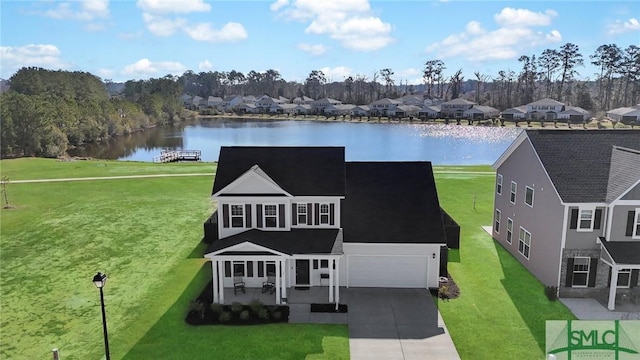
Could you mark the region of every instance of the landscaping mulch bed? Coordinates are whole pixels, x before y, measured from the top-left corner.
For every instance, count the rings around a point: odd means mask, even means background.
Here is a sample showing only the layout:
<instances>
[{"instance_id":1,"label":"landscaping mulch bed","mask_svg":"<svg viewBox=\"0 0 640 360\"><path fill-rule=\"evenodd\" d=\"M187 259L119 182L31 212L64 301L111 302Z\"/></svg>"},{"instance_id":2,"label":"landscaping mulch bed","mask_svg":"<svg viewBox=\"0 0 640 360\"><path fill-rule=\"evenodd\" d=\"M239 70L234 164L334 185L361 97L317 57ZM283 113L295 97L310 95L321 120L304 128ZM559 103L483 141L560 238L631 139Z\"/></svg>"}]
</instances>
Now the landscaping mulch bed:
<instances>
[{"instance_id":1,"label":"landscaping mulch bed","mask_svg":"<svg viewBox=\"0 0 640 360\"><path fill-rule=\"evenodd\" d=\"M449 273L446 282L441 282L438 291L438 297L443 300L447 300L454 299L460 296L460 290L459 288L450 274Z\"/></svg>"},{"instance_id":2,"label":"landscaping mulch bed","mask_svg":"<svg viewBox=\"0 0 640 360\"><path fill-rule=\"evenodd\" d=\"M337 313L346 313L348 312L348 308L346 304L340 304L339 303L337 311L335 304L329 304L311 304L310 309L311 312Z\"/></svg>"},{"instance_id":3,"label":"landscaping mulch bed","mask_svg":"<svg viewBox=\"0 0 640 360\"><path fill-rule=\"evenodd\" d=\"M192 301L190 308L185 320L189 325L211 325L215 324L234 325L255 325L273 323L287 323L289 316L289 307L281 305L265 305L260 302L255 300L248 304L233 303L230 305L213 304L213 284L211 280L201 293L196 300Z\"/></svg>"}]
</instances>

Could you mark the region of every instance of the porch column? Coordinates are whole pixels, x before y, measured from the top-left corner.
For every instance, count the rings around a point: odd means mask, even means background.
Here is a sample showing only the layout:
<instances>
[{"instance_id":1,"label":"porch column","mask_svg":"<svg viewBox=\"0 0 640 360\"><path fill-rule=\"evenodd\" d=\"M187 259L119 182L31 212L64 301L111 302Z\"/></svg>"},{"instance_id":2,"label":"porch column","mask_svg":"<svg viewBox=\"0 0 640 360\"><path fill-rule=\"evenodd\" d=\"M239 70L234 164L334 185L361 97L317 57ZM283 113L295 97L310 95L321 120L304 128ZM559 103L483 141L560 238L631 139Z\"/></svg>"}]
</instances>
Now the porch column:
<instances>
[{"instance_id":1,"label":"porch column","mask_svg":"<svg viewBox=\"0 0 640 360\"><path fill-rule=\"evenodd\" d=\"M287 273L286 260L281 260L280 262L281 266L280 266L282 271L281 288L281 294L280 298L287 298L286 285L286 279L288 278ZM288 303L288 298L287 301Z\"/></svg>"},{"instance_id":2,"label":"porch column","mask_svg":"<svg viewBox=\"0 0 640 360\"><path fill-rule=\"evenodd\" d=\"M218 284L219 284L218 279L218 273L217 269L218 265L218 261L217 260L213 260L211 261L212 269L213 297L213 302L215 303L219 303L219 299Z\"/></svg>"},{"instance_id":3,"label":"porch column","mask_svg":"<svg viewBox=\"0 0 640 360\"><path fill-rule=\"evenodd\" d=\"M610 286L608 304L608 309L610 310L614 310L615 308L615 300L617 288L618 274L619 270L616 266L612 266L612 270Z\"/></svg>"},{"instance_id":4,"label":"porch column","mask_svg":"<svg viewBox=\"0 0 640 360\"><path fill-rule=\"evenodd\" d=\"M224 304L224 261L218 261L217 264L218 270L218 274L217 272L218 277L219 289L218 288L219 294L219 302L220 304Z\"/></svg>"},{"instance_id":5,"label":"porch column","mask_svg":"<svg viewBox=\"0 0 640 360\"><path fill-rule=\"evenodd\" d=\"M334 297L333 290L334 268L334 259L330 259L329 262L329 303L332 303Z\"/></svg>"},{"instance_id":6,"label":"porch column","mask_svg":"<svg viewBox=\"0 0 640 360\"><path fill-rule=\"evenodd\" d=\"M339 293L339 289L340 283L339 278L340 280L339 263L339 259L335 259L335 272L336 276L335 287L335 291L334 298L336 305L336 311L340 300Z\"/></svg>"},{"instance_id":7,"label":"porch column","mask_svg":"<svg viewBox=\"0 0 640 360\"><path fill-rule=\"evenodd\" d=\"M279 305L281 304L281 295L280 291L281 285L281 273L282 269L280 261L276 261L276 276L275 285L276 289L275 293L276 299L276 304Z\"/></svg>"}]
</instances>

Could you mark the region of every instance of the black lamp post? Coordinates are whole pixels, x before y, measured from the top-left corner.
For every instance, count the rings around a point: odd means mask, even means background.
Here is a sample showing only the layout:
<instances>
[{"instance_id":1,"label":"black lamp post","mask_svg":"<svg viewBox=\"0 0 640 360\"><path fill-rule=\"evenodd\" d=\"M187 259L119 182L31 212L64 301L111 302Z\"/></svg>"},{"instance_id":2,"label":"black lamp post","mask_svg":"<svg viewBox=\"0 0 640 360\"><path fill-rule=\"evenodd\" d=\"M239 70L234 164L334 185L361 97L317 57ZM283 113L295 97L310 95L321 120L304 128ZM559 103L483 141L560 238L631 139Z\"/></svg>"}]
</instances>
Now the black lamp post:
<instances>
[{"instance_id":1,"label":"black lamp post","mask_svg":"<svg viewBox=\"0 0 640 360\"><path fill-rule=\"evenodd\" d=\"M103 327L105 348L106 360L110 360L108 340L107 326L103 292L103 287L106 285L107 275L99 272L93 277L93 282L98 289L99 287L101 304Z\"/></svg>"}]
</instances>

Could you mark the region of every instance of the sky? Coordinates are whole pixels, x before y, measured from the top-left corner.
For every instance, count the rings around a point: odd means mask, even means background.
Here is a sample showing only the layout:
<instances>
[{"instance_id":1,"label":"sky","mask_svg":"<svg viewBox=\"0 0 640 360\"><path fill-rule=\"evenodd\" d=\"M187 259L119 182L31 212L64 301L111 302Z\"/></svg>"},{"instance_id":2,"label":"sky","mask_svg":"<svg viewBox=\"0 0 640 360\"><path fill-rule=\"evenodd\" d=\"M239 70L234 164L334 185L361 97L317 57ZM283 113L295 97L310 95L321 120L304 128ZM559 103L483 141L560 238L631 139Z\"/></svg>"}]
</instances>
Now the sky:
<instances>
[{"instance_id":1,"label":"sky","mask_svg":"<svg viewBox=\"0 0 640 360\"><path fill-rule=\"evenodd\" d=\"M303 82L312 70L321 70L329 81L341 81L349 76L364 75L369 80L382 69L391 68L396 83L420 84L425 61L441 59L446 67L445 76L450 76L460 68L465 79L475 79L475 71L494 79L500 70L519 72L523 65L517 59L522 55L540 55L544 49L556 49L568 42L578 45L586 65L578 69L580 79L594 79L597 70L588 59L601 44L617 44L622 50L631 45L640 46L640 1L498 1L416 0L412 1L340 0L290 0L254 1L156 0L14 1L0 0L0 78L7 79L22 67L33 66L56 70L83 71L117 82L184 74L188 70L195 72L220 71L261 72L271 69L277 70L285 80Z\"/></svg>"}]
</instances>

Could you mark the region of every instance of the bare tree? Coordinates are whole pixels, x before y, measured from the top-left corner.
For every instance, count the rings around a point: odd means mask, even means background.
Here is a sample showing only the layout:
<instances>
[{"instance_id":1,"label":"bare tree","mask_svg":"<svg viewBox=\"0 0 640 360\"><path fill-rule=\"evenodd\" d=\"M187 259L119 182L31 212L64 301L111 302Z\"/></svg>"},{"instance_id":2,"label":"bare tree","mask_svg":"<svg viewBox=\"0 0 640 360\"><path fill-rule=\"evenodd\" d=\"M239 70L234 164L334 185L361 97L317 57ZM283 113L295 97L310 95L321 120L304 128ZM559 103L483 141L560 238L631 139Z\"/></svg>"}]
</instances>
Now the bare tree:
<instances>
[{"instance_id":1,"label":"bare tree","mask_svg":"<svg viewBox=\"0 0 640 360\"><path fill-rule=\"evenodd\" d=\"M582 56L579 51L579 47L576 45L571 43L567 43L562 45L559 52L560 58L560 66L561 72L557 95L557 100L562 101L563 97L563 88L565 83L572 81L577 73L576 67L583 66L583 61Z\"/></svg>"},{"instance_id":2,"label":"bare tree","mask_svg":"<svg viewBox=\"0 0 640 360\"><path fill-rule=\"evenodd\" d=\"M391 92L392 92L394 84L394 80L390 77L395 74L394 73L390 68L387 68L380 70L379 73L383 78L385 82L385 97L392 96Z\"/></svg>"},{"instance_id":3,"label":"bare tree","mask_svg":"<svg viewBox=\"0 0 640 360\"><path fill-rule=\"evenodd\" d=\"M538 65L541 69L540 75L541 75L545 83L545 97L551 97L553 86L553 77L555 73L560 66L560 54L557 50L551 49L545 49L542 54L538 59Z\"/></svg>"}]
</instances>

